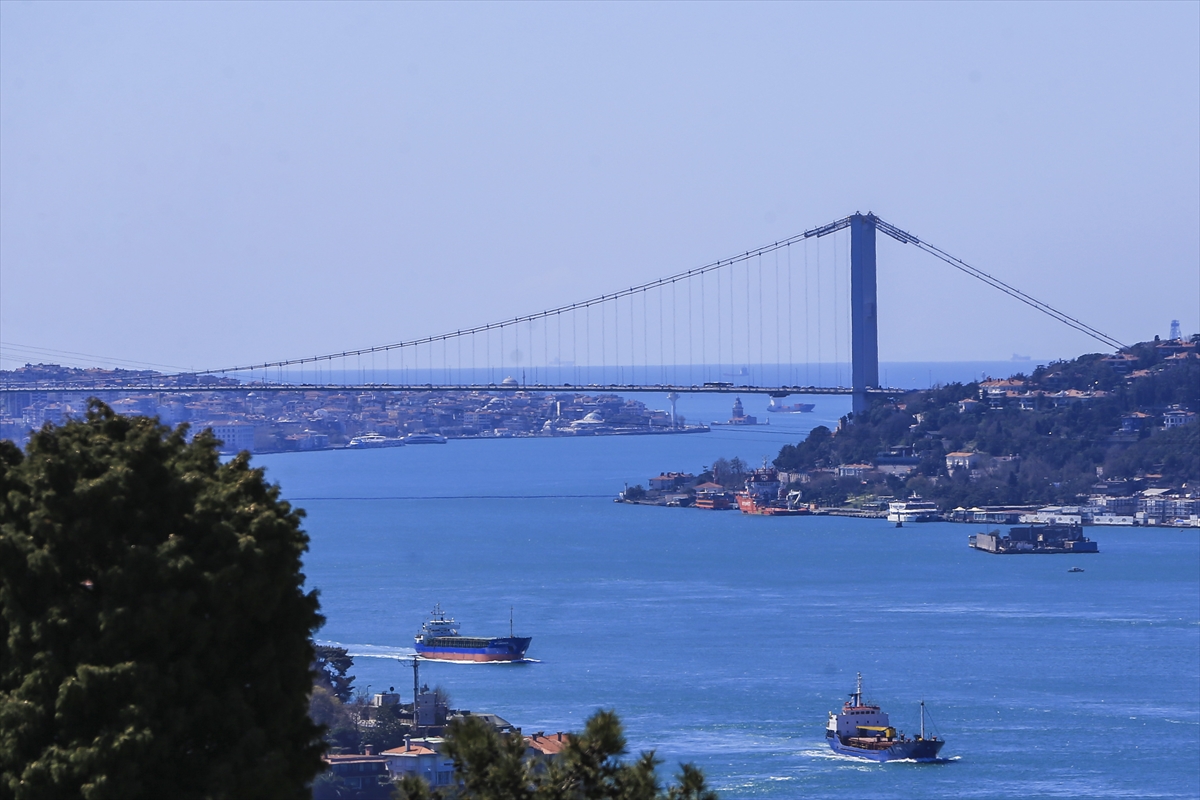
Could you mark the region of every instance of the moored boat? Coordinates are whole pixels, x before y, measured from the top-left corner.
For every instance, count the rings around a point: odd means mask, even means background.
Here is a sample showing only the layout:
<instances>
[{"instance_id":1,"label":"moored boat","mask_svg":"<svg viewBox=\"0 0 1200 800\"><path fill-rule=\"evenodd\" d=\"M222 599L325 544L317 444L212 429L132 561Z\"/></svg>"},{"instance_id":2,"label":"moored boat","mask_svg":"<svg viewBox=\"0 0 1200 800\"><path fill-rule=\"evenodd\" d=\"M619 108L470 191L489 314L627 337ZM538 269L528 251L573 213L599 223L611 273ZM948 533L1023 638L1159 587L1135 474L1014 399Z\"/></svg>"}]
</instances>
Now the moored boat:
<instances>
[{"instance_id":1,"label":"moored boat","mask_svg":"<svg viewBox=\"0 0 1200 800\"><path fill-rule=\"evenodd\" d=\"M796 516L810 513L810 509L805 505L800 504L800 492L790 492L784 500L780 499L782 484L775 469L765 466L755 470L746 478L743 491L736 493L737 506L742 513L771 516Z\"/></svg>"},{"instance_id":2,"label":"moored boat","mask_svg":"<svg viewBox=\"0 0 1200 800\"><path fill-rule=\"evenodd\" d=\"M413 433L408 435L404 439L404 443L409 445L416 444L443 444L447 443L447 437L434 433Z\"/></svg>"},{"instance_id":3,"label":"moored boat","mask_svg":"<svg viewBox=\"0 0 1200 800\"><path fill-rule=\"evenodd\" d=\"M1080 525L1052 523L1010 527L1008 535L1001 536L999 531L969 535L969 547L993 554L1059 554L1098 553L1098 544L1084 535Z\"/></svg>"},{"instance_id":4,"label":"moored boat","mask_svg":"<svg viewBox=\"0 0 1200 800\"><path fill-rule=\"evenodd\" d=\"M532 638L511 636L511 616L510 618L510 637L471 637L459 635L457 621L447 616L438 603L433 610L430 619L423 623L421 630L414 636L416 653L422 658L432 660L478 662L510 662L523 660Z\"/></svg>"},{"instance_id":5,"label":"moored boat","mask_svg":"<svg viewBox=\"0 0 1200 800\"><path fill-rule=\"evenodd\" d=\"M907 759L918 761L934 761L945 742L941 738L925 735L925 703L921 702L921 726L919 735L914 738L906 737L890 724L889 716L877 705L865 702L862 696L862 677L860 672L857 676L856 688L839 713L830 712L826 730L826 738L832 750L840 754L880 761Z\"/></svg>"},{"instance_id":6,"label":"moored boat","mask_svg":"<svg viewBox=\"0 0 1200 800\"><path fill-rule=\"evenodd\" d=\"M922 500L918 495L914 495L906 501L899 501L889 502L887 520L897 524L936 521L941 516L935 503Z\"/></svg>"},{"instance_id":7,"label":"moored boat","mask_svg":"<svg viewBox=\"0 0 1200 800\"><path fill-rule=\"evenodd\" d=\"M758 496L745 492L739 492L736 496L737 504L740 511L747 514L773 516L796 516L810 514L811 510L805 505L785 505L766 503L762 502Z\"/></svg>"},{"instance_id":8,"label":"moored boat","mask_svg":"<svg viewBox=\"0 0 1200 800\"><path fill-rule=\"evenodd\" d=\"M402 439L386 437L376 432L367 432L351 438L347 446L351 448L361 449L401 446L405 443Z\"/></svg>"}]
</instances>

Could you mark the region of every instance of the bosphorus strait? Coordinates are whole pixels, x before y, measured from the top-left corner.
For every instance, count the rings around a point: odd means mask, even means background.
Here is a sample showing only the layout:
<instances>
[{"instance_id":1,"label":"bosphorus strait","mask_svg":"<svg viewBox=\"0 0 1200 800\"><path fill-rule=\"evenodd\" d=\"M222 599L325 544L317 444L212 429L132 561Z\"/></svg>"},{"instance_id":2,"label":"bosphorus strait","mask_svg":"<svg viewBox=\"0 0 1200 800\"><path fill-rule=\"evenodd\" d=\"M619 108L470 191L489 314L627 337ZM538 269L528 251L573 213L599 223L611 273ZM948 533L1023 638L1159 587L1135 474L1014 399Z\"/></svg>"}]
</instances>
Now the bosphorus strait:
<instances>
[{"instance_id":1,"label":"bosphorus strait","mask_svg":"<svg viewBox=\"0 0 1200 800\"><path fill-rule=\"evenodd\" d=\"M1085 574L1068 574L1072 556L999 560L966 547L973 526L935 523L896 529L882 521L814 517L774 519L724 513L618 505L604 489L637 479L665 459L704 459L712 449L752 459L765 445L729 437L651 437L456 443L440 448L257 458L309 514L308 582L319 589L327 623L317 637L350 648L359 690L406 686L412 673L396 657L411 652L413 632L436 601L477 630L506 628L511 605L518 635L532 635L531 665L425 665L421 680L447 689L457 706L498 714L529 731L575 730L595 708L616 708L627 725L632 751L655 746L669 768L694 760L724 797L796 797L836 792L881 797L1194 797L1200 774L1190 755L1200 747L1198 540L1191 530L1104 530L1101 555L1087 558ZM824 718L852 692L855 672L863 672L868 698L885 703L897 728L916 732L919 700L925 699L937 732L948 740L942 764L873 764L835 757L823 743Z\"/></svg>"}]
</instances>

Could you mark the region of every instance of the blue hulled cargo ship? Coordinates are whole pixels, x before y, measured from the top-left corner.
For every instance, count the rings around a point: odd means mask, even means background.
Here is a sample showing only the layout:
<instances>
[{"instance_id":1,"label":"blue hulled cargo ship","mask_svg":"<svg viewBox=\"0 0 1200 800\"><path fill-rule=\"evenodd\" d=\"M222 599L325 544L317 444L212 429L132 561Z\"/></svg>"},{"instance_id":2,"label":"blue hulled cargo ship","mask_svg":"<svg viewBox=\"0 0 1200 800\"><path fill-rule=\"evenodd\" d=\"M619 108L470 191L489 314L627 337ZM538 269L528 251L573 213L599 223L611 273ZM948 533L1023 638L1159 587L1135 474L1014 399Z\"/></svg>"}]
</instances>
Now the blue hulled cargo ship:
<instances>
[{"instance_id":1,"label":"blue hulled cargo ship","mask_svg":"<svg viewBox=\"0 0 1200 800\"><path fill-rule=\"evenodd\" d=\"M463 636L459 635L457 621L448 617L438 604L415 637L415 650L421 658L432 660L475 662L511 662L523 660L532 638L511 636L511 617L510 622L510 636L489 638Z\"/></svg>"},{"instance_id":2,"label":"blue hulled cargo ship","mask_svg":"<svg viewBox=\"0 0 1200 800\"><path fill-rule=\"evenodd\" d=\"M921 702L921 733L915 738L906 737L890 725L888 715L877 705L865 703L862 698L862 677L858 673L856 689L838 714L829 713L826 736L831 749L840 754L880 761L908 759L919 761L934 761L945 742L936 736L925 737L925 704Z\"/></svg>"}]
</instances>

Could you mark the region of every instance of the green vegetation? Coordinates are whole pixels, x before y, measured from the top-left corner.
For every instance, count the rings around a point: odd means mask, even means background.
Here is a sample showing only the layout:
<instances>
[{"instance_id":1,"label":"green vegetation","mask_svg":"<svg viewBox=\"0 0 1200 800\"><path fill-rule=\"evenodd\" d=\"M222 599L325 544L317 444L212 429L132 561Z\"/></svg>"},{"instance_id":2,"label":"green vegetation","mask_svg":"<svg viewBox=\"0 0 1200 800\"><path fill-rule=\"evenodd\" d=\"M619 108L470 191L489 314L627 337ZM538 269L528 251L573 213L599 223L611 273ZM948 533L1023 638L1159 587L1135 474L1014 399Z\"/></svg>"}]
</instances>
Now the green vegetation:
<instances>
[{"instance_id":1,"label":"green vegetation","mask_svg":"<svg viewBox=\"0 0 1200 800\"><path fill-rule=\"evenodd\" d=\"M309 638L321 621L315 592L304 593L300 561L309 540L300 528L301 517L242 455L222 465L213 436L203 433L188 443L184 426L173 431L146 417L122 417L93 400L86 418L36 432L23 455L10 441L0 441L0 798L300 798L322 768L320 730L308 717L314 653Z\"/></svg>"},{"instance_id":2,"label":"green vegetation","mask_svg":"<svg viewBox=\"0 0 1200 800\"><path fill-rule=\"evenodd\" d=\"M741 489L747 476L752 469L738 457L727 459L722 457L715 460L712 466L704 471L711 473L711 480L728 489Z\"/></svg>"},{"instance_id":3,"label":"green vegetation","mask_svg":"<svg viewBox=\"0 0 1200 800\"><path fill-rule=\"evenodd\" d=\"M1162 409L1174 404L1193 409L1200 407L1200 364L1194 357L1169 364L1154 343L1144 343L1125 350L1136 360L1124 376L1098 353L1038 368L1031 376L1012 376L1023 384L1017 391L1034 410L1022 409L1022 398L1002 395L982 396L979 383L955 384L875 403L866 414L844 419L837 431L816 427L803 442L783 447L774 463L780 471L809 473L809 482L802 487L806 500L837 506L858 495L924 496L943 507L1018 504L1070 503L1089 494L1099 475L1106 479L1133 478L1150 474L1171 485L1200 482L1200 425L1192 424L1168 430L1159 429ZM907 475L873 474L865 479L840 477L832 470L840 464L885 464L888 459L905 461L915 469ZM948 470L945 457L955 451L979 452L979 468ZM1121 433L1123 417L1139 411L1150 415L1134 431ZM1054 393L1073 391L1083 395L1052 397Z\"/></svg>"},{"instance_id":4,"label":"green vegetation","mask_svg":"<svg viewBox=\"0 0 1200 800\"><path fill-rule=\"evenodd\" d=\"M599 711L586 722L584 733L572 735L560 756L548 761L527 757L525 740L518 734L500 734L477 717L453 719L446 736L445 752L453 759L462 787L433 789L422 778L406 777L398 785L396 796L402 800L438 800L451 797L466 800L692 800L716 800L717 794L706 787L703 773L690 764L681 765L677 784L664 789L657 783L655 767L662 762L651 752L643 752L632 764L619 758L626 753L626 743L619 719L613 711Z\"/></svg>"}]
</instances>

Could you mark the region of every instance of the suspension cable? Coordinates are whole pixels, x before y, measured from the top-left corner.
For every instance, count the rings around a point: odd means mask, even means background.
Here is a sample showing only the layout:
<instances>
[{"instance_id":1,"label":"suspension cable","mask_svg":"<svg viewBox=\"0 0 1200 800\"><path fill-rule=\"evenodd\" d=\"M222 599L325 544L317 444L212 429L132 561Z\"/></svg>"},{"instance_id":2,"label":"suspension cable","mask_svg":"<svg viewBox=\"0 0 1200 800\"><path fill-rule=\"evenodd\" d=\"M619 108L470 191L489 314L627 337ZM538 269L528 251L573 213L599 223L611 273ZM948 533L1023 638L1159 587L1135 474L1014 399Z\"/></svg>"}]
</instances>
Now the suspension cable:
<instances>
[{"instance_id":1,"label":"suspension cable","mask_svg":"<svg viewBox=\"0 0 1200 800\"><path fill-rule=\"evenodd\" d=\"M897 228L881 219L876 218L877 229L903 244L911 244L945 262L965 273L1044 313L1076 330L1117 350L1125 349L1127 345L1112 337L1053 307L1030 296L995 277L928 243L911 234Z\"/></svg>"}]
</instances>

